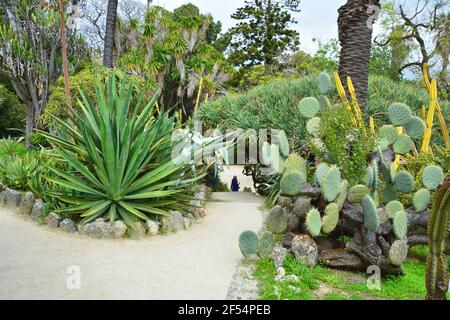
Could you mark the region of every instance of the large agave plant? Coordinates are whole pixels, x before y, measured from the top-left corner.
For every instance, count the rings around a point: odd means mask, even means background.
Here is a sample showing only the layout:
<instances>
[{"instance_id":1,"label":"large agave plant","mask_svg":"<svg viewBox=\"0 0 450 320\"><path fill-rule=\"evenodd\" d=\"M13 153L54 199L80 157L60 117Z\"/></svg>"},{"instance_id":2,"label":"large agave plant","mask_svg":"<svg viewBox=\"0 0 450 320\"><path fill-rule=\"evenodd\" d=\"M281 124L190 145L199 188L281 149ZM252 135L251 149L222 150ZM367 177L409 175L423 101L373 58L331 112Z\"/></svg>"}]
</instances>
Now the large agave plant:
<instances>
[{"instance_id":1,"label":"large agave plant","mask_svg":"<svg viewBox=\"0 0 450 320\"><path fill-rule=\"evenodd\" d=\"M131 86L124 81L118 82L114 75L104 84L96 84L96 102L91 101L80 89L80 99L78 103L81 113L70 115L69 121L54 120L59 129L57 134L42 133L54 147L55 151L73 170L67 173L55 168L49 168L56 174L56 178L48 177L47 179L58 186L58 190L51 191L51 195L69 205L60 211L80 216L82 224L100 217L112 222L121 218L129 227L134 227L134 222L138 220L144 221L159 215L166 215L169 210L186 210L192 197L193 184L205 175L206 170L192 164L176 163L171 156L173 148L172 134L179 126L175 118L167 115L155 115L155 97L147 104L145 95L136 97Z\"/></svg>"}]
</instances>

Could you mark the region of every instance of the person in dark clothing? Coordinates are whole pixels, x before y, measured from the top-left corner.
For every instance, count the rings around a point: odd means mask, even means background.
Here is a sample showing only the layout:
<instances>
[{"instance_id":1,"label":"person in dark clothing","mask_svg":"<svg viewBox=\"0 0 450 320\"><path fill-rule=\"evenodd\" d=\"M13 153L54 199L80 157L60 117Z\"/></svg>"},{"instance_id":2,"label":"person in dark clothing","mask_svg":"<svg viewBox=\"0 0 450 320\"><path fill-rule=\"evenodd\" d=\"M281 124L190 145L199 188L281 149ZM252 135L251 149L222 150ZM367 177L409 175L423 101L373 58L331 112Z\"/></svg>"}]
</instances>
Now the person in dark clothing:
<instances>
[{"instance_id":1,"label":"person in dark clothing","mask_svg":"<svg viewBox=\"0 0 450 320\"><path fill-rule=\"evenodd\" d=\"M238 181L237 176L234 176L232 180L231 187L232 192L239 192L240 187L240 183Z\"/></svg>"}]
</instances>

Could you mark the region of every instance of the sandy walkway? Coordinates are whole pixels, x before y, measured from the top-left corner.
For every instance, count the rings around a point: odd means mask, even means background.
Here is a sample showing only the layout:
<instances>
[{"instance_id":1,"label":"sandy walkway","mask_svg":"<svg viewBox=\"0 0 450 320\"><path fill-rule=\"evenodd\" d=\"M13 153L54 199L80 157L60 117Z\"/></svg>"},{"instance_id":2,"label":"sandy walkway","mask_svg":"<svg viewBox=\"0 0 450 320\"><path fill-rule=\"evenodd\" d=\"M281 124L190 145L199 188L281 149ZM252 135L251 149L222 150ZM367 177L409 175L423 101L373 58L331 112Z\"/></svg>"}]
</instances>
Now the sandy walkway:
<instances>
[{"instance_id":1,"label":"sandy walkway","mask_svg":"<svg viewBox=\"0 0 450 320\"><path fill-rule=\"evenodd\" d=\"M0 211L0 299L225 299L229 285L237 263L241 257L237 242L240 232L249 229L257 231L261 224L262 216L258 209L262 201L259 197L249 194L215 194L214 198L220 202L208 202L208 217L189 231L137 241L128 240L112 241L88 239L78 235L69 235L37 226L12 213ZM69 276L67 269L71 265L79 266L81 273L81 290L69 290L66 283Z\"/></svg>"}]
</instances>

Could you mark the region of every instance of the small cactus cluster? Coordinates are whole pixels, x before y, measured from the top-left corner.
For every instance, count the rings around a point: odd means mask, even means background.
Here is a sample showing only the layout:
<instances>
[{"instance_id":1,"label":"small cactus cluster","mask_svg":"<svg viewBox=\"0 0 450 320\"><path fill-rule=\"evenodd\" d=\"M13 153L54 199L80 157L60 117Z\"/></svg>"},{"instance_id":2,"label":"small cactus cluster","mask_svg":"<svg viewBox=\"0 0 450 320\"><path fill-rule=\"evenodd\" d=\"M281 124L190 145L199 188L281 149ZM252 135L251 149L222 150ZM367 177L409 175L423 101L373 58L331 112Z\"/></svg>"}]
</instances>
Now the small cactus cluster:
<instances>
[{"instance_id":1,"label":"small cactus cluster","mask_svg":"<svg viewBox=\"0 0 450 320\"><path fill-rule=\"evenodd\" d=\"M268 258L271 256L272 250L275 244L275 239L273 233L266 231L262 232L260 238L254 231L244 231L239 238L239 246L242 253L245 258L248 258L256 254L263 258Z\"/></svg>"}]
</instances>

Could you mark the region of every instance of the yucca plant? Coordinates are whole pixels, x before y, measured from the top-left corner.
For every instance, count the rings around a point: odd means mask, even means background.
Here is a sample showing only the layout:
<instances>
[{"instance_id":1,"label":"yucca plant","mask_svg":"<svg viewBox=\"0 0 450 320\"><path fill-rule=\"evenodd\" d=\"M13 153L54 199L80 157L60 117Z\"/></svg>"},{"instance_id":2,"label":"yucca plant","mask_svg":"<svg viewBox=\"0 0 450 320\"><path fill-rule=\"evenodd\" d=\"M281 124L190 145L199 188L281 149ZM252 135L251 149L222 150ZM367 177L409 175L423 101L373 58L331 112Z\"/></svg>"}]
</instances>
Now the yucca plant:
<instances>
[{"instance_id":1,"label":"yucca plant","mask_svg":"<svg viewBox=\"0 0 450 320\"><path fill-rule=\"evenodd\" d=\"M173 147L172 134L180 127L175 118L155 112L156 95L148 104L144 102L146 98L144 94L137 96L133 91L133 87L123 80L118 81L113 74L105 83L96 83L96 101L95 105L80 89L79 106L82 114L71 114L67 122L54 118L58 128L57 134L40 133L48 139L57 154L73 171L67 172L54 168L49 168L56 174L57 178L47 177L48 180L58 186L58 190L52 190L50 194L68 205L59 211L81 217L81 224L87 223L97 218L101 217L111 222L121 218L131 228L135 227L134 222L138 220L144 221L159 216L167 215L169 210L186 210L192 197L194 183L205 176L205 167L200 169L193 163L179 163L172 160ZM187 148L184 153L192 151Z\"/></svg>"}]
</instances>

